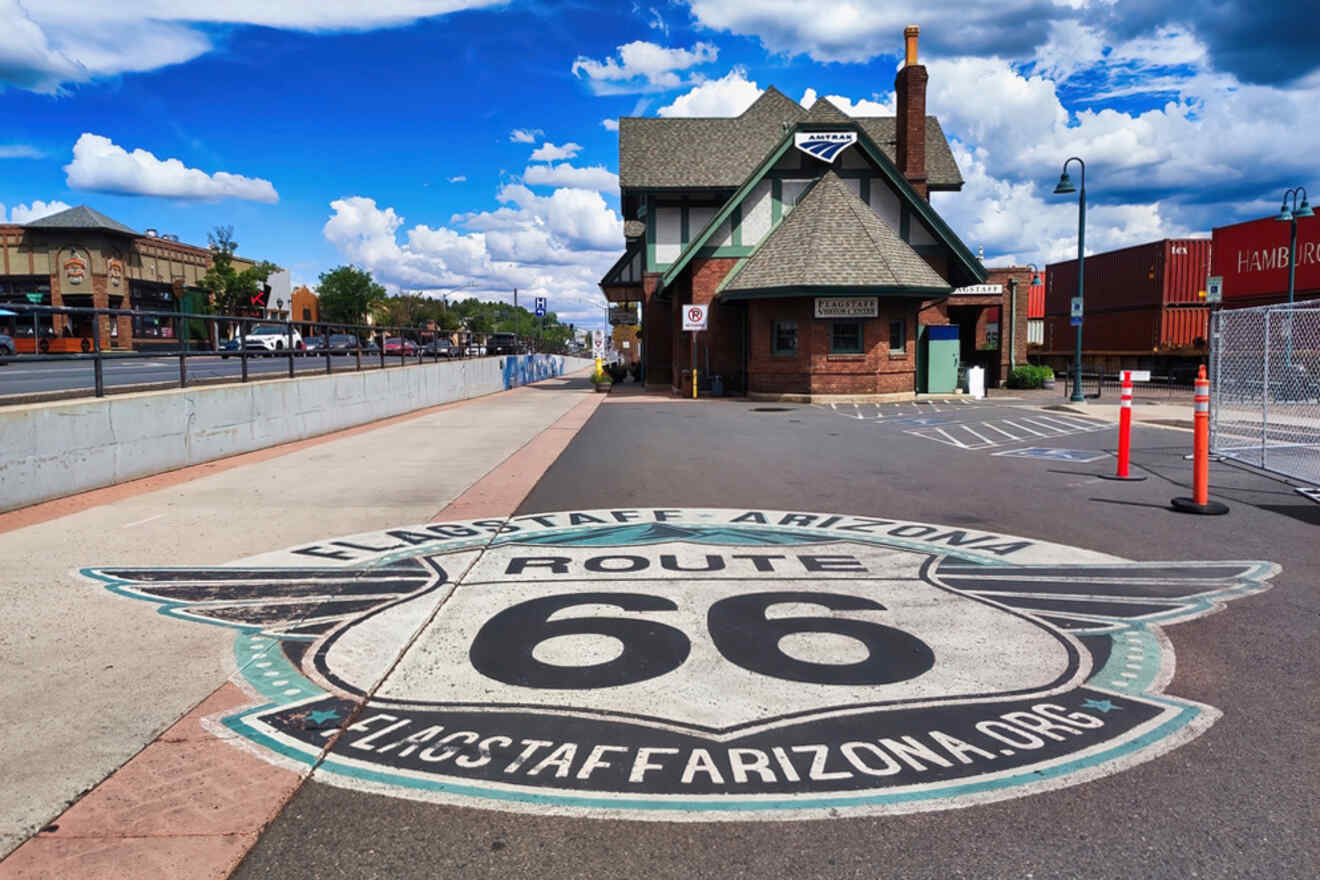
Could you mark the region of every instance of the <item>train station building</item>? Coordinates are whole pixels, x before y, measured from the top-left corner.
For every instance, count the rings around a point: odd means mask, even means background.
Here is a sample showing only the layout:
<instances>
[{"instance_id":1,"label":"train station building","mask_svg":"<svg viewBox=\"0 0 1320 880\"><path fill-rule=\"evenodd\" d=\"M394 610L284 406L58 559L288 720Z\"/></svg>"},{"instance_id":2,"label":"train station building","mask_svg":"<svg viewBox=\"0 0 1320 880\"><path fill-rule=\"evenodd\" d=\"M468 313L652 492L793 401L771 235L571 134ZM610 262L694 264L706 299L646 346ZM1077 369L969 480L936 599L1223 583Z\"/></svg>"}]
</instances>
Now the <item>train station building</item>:
<instances>
[{"instance_id":1,"label":"train station building","mask_svg":"<svg viewBox=\"0 0 1320 880\"><path fill-rule=\"evenodd\" d=\"M941 339L960 334L964 365L980 344L995 347L986 357L1000 371L1001 336L1011 340L1017 362L1025 362L1028 270L1015 273L1011 285L987 283L988 271L931 205L929 192L958 192L964 183L938 120L926 114L927 69L917 62L917 27L906 30L906 62L896 77L897 117L850 117L823 98L806 109L771 86L738 118L622 118L619 125L621 206L625 220L626 250L600 283L612 303L641 302L643 363L648 387L687 388L694 363L701 376L718 376L729 393L808 399L835 396L907 395L930 388L925 340L936 325ZM683 305L708 304L708 329L695 338L681 330ZM1006 333L1008 290L1021 284L1022 303L1012 316L1020 326Z\"/></svg>"}]
</instances>

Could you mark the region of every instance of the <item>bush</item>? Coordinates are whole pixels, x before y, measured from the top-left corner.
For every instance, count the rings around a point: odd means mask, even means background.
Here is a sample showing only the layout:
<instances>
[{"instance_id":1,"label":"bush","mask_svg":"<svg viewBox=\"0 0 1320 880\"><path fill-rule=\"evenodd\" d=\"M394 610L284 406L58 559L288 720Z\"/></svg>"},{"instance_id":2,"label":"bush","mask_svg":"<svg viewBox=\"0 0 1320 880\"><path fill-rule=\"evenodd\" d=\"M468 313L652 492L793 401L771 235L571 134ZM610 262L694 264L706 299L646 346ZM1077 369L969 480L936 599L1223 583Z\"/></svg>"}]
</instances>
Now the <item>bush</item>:
<instances>
[{"instance_id":1,"label":"bush","mask_svg":"<svg viewBox=\"0 0 1320 880\"><path fill-rule=\"evenodd\" d=\"M590 378L593 383L598 385L605 384L612 384L613 380L608 372L602 370L601 372L592 374Z\"/></svg>"},{"instance_id":2,"label":"bush","mask_svg":"<svg viewBox=\"0 0 1320 880\"><path fill-rule=\"evenodd\" d=\"M1013 369L1008 376L1007 384L1008 388L1025 389L1042 388L1047 381L1053 380L1054 374L1051 368L1047 366L1024 365Z\"/></svg>"}]
</instances>

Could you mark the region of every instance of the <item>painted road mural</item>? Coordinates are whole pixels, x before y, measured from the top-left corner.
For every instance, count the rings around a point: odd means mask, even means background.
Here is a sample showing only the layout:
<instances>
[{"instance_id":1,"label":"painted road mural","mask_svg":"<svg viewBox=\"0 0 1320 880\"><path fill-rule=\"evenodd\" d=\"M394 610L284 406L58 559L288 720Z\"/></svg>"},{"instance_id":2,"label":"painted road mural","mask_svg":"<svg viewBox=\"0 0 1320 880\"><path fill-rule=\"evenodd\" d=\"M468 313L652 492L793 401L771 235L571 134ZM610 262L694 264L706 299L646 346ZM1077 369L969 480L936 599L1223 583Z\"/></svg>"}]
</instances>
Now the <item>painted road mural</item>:
<instances>
[{"instance_id":1,"label":"painted road mural","mask_svg":"<svg viewBox=\"0 0 1320 880\"><path fill-rule=\"evenodd\" d=\"M496 809L668 820L783 819L941 809L1020 796L1110 775L1182 745L1215 723L1219 710L1166 693L1174 671L1174 647L1165 629L1267 588L1278 567L1266 562L1133 562L1087 550L959 527L837 514L721 509L620 509L563 512L412 526L329 540L212 568L89 567L83 573L122 595L159 603L164 617L235 628L236 679L254 696L250 708L212 719L213 728L235 732L275 762L316 769L321 781L404 797Z\"/></svg>"}]
</instances>

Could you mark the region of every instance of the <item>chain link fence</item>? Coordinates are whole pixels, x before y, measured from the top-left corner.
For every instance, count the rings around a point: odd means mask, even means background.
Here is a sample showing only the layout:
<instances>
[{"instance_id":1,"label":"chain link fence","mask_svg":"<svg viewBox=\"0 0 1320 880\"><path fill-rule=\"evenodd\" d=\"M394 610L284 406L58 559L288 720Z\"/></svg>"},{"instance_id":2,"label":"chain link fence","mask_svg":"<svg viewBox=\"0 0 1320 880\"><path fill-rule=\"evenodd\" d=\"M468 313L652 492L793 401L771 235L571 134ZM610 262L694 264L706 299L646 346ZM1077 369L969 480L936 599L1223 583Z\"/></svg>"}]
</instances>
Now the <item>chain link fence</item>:
<instances>
[{"instance_id":1,"label":"chain link fence","mask_svg":"<svg viewBox=\"0 0 1320 880\"><path fill-rule=\"evenodd\" d=\"M1320 484L1320 303L1301 306L1277 306L1217 311L1212 320L1211 357L1211 454L1232 459L1311 484Z\"/></svg>"}]
</instances>

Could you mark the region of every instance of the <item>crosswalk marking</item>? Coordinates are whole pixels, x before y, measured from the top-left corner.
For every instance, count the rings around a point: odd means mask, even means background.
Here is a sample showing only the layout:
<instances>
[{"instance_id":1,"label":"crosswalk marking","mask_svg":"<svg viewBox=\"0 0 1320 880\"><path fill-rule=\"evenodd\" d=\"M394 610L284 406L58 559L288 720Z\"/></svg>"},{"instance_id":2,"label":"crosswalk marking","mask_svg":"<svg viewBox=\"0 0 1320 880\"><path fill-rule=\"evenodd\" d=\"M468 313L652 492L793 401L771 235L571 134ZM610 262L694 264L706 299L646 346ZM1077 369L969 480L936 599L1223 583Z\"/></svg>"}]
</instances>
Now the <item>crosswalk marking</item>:
<instances>
[{"instance_id":1,"label":"crosswalk marking","mask_svg":"<svg viewBox=\"0 0 1320 880\"><path fill-rule=\"evenodd\" d=\"M991 449L1032 439L1028 435L1051 438L1111 429L1111 423L1078 418L1067 420L1018 416L1013 419L1001 419L979 422L950 424L942 427L930 427L907 430L907 434L967 450ZM1013 429L1019 433L1012 433L1008 428Z\"/></svg>"}]
</instances>

